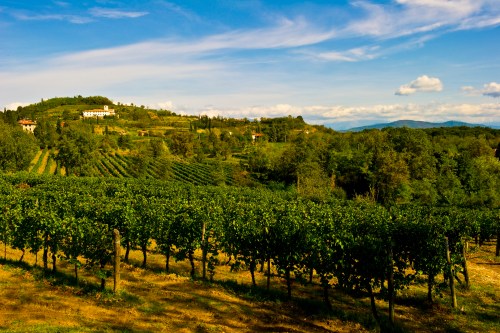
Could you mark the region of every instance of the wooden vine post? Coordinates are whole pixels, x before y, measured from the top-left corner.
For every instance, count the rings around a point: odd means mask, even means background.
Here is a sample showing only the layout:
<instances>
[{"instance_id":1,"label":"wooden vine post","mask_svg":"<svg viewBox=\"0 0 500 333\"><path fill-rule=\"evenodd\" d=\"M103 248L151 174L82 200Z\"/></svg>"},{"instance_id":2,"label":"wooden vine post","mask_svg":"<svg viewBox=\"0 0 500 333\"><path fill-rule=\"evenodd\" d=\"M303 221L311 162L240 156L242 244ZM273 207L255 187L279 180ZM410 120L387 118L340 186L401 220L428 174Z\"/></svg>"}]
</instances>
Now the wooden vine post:
<instances>
[{"instance_id":1,"label":"wooden vine post","mask_svg":"<svg viewBox=\"0 0 500 333\"><path fill-rule=\"evenodd\" d=\"M496 250L495 254L497 257L500 256L500 222L498 226L497 224L497 233L496 246Z\"/></svg>"},{"instance_id":2,"label":"wooden vine post","mask_svg":"<svg viewBox=\"0 0 500 333\"><path fill-rule=\"evenodd\" d=\"M201 245L202 251L202 279L205 280L206 280L206 275L207 255L207 251L206 232L206 224L207 223L203 222L202 227Z\"/></svg>"},{"instance_id":3,"label":"wooden vine post","mask_svg":"<svg viewBox=\"0 0 500 333\"><path fill-rule=\"evenodd\" d=\"M466 255L467 255L468 244L467 240L464 240L463 243L462 250L463 262L462 260L463 273L465 281L466 287L468 290L470 287L470 281L468 267Z\"/></svg>"},{"instance_id":4,"label":"wooden vine post","mask_svg":"<svg viewBox=\"0 0 500 333\"><path fill-rule=\"evenodd\" d=\"M389 300L389 320L392 326L393 324L394 326L395 310L394 312L395 302L394 277L393 258L393 254L392 243L389 248L389 252L388 254L389 258L388 273L388 290L389 296L388 294Z\"/></svg>"},{"instance_id":5,"label":"wooden vine post","mask_svg":"<svg viewBox=\"0 0 500 333\"><path fill-rule=\"evenodd\" d=\"M446 255L448 266L449 281L450 285L450 289L452 300L452 306L453 308L457 308L457 300L455 291L454 276L454 272L451 261L451 256L449 246L449 242L448 237L445 237L446 251Z\"/></svg>"},{"instance_id":6,"label":"wooden vine post","mask_svg":"<svg viewBox=\"0 0 500 333\"><path fill-rule=\"evenodd\" d=\"M266 288L269 292L270 288L271 270L271 259L269 255L268 254L267 261L267 273Z\"/></svg>"},{"instance_id":7,"label":"wooden vine post","mask_svg":"<svg viewBox=\"0 0 500 333\"><path fill-rule=\"evenodd\" d=\"M120 282L120 257L121 253L120 234L118 230L114 228L113 233L114 254L113 271L114 281L113 292L115 293L118 291Z\"/></svg>"}]
</instances>

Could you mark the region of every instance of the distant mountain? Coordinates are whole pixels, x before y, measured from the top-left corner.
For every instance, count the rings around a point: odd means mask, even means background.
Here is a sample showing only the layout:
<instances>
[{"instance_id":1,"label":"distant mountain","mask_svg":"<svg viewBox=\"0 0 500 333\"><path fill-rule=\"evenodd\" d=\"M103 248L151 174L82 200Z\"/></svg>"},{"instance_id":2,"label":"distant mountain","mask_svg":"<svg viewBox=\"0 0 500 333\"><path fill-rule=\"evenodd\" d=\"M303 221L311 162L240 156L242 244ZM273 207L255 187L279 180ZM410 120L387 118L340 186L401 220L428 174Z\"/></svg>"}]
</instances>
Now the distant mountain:
<instances>
[{"instance_id":1,"label":"distant mountain","mask_svg":"<svg viewBox=\"0 0 500 333\"><path fill-rule=\"evenodd\" d=\"M453 121L449 121L441 123L437 123L421 121L407 120L398 120L398 121L387 123L383 123L352 128L346 131L358 132L367 129L381 129L389 127L394 128L406 127L416 129L434 128L445 127L458 127L462 126L469 127L485 127L484 125L465 123L467 122Z\"/></svg>"}]
</instances>

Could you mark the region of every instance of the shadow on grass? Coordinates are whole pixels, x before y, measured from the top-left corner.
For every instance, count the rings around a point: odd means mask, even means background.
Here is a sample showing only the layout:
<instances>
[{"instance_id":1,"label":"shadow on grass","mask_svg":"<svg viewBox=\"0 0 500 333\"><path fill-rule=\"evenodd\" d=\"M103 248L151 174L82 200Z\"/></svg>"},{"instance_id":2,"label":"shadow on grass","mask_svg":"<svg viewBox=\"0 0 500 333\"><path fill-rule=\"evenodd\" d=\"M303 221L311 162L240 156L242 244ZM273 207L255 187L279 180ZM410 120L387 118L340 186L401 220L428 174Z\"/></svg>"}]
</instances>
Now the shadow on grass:
<instances>
[{"instance_id":1,"label":"shadow on grass","mask_svg":"<svg viewBox=\"0 0 500 333\"><path fill-rule=\"evenodd\" d=\"M146 267L142 267L142 260L131 258L129 258L127 262L122 259L122 263L135 268L141 269L157 274L176 274L180 276L186 275L184 271L176 268L177 267L170 267L168 271L167 271L165 266L156 265L150 264L152 263L147 263Z\"/></svg>"},{"instance_id":2,"label":"shadow on grass","mask_svg":"<svg viewBox=\"0 0 500 333\"><path fill-rule=\"evenodd\" d=\"M294 297L289 299L285 291L240 283L234 280L216 280L212 282L205 281L199 277L194 277L192 281L204 283L206 286L217 285L239 297L255 302L262 302L264 307L270 306L263 303L270 302L275 303L269 307L274 310L282 305L286 308L295 308L302 316L291 316L290 320L300 322L301 326L314 325L306 320L298 319L305 317L313 317L323 319L337 319L343 321L357 323L369 330L375 330L378 325L371 313L369 305L360 300L367 295L349 295L336 289L331 291L332 309L328 308L320 298ZM82 296L91 296L99 294L99 303L108 306L132 307L138 305L140 311L148 315L155 315L165 312L162 303L147 303L138 296L125 291L121 291L115 295L109 289L101 290L100 284L81 279L77 286L75 276L62 272L51 273L38 266L32 266L27 263L14 260L0 260L0 263L13 267L17 267L31 272L37 281L47 281L54 286L70 286L75 288L75 294ZM390 324L387 316L379 311L381 332L404 332L405 330L397 324L394 326ZM165 269L153 265L144 269L157 274L165 274ZM130 260L128 264L134 267L140 267L140 261ZM413 306L422 306L421 300L406 300L406 302L413 302ZM171 269L169 273L176 273L175 269ZM181 277L186 274L178 273ZM313 326L317 330L321 327Z\"/></svg>"},{"instance_id":3,"label":"shadow on grass","mask_svg":"<svg viewBox=\"0 0 500 333\"><path fill-rule=\"evenodd\" d=\"M0 259L0 264L8 266L22 269L31 273L36 281L48 281L51 285L59 287L64 287L68 286L77 288L78 290L75 294L82 295L86 295L95 294L99 292L105 292L108 290L102 290L99 284L88 281L84 279L79 279L78 282L74 276L60 271L53 272L50 270L46 270L38 266L33 266L28 263L16 260L4 259Z\"/></svg>"},{"instance_id":4,"label":"shadow on grass","mask_svg":"<svg viewBox=\"0 0 500 333\"><path fill-rule=\"evenodd\" d=\"M240 284L233 280L227 280L223 281L215 281L211 283L220 286L227 290L236 294L241 297L246 298L252 301L263 302L273 302L278 304L282 303L297 307L305 317L317 317L325 319L337 319L342 321L355 322L369 330L376 329L378 325L371 313L369 307L360 302L355 301L356 305L351 309L348 307L344 306L344 299L349 296L338 291L338 289L331 297L332 306L330 310L323 301L317 299L305 298L298 298L294 297L290 300L285 292L273 289L268 289L263 287ZM380 313L380 324L379 328L381 332L402 333L406 330L398 324L393 325L389 322L389 318ZM304 325L309 323L297 319Z\"/></svg>"}]
</instances>

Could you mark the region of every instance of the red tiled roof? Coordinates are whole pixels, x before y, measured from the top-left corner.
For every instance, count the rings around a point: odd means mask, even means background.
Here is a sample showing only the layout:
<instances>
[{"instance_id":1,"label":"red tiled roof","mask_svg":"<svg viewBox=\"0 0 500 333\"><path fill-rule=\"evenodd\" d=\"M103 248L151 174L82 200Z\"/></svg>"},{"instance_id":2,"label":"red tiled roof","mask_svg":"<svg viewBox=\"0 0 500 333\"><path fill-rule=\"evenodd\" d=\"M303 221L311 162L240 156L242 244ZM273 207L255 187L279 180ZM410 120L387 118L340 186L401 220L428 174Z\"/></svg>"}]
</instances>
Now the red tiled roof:
<instances>
[{"instance_id":1,"label":"red tiled roof","mask_svg":"<svg viewBox=\"0 0 500 333\"><path fill-rule=\"evenodd\" d=\"M29 120L28 120L22 119L24 120L20 120L17 122L21 125L36 125L36 122Z\"/></svg>"}]
</instances>

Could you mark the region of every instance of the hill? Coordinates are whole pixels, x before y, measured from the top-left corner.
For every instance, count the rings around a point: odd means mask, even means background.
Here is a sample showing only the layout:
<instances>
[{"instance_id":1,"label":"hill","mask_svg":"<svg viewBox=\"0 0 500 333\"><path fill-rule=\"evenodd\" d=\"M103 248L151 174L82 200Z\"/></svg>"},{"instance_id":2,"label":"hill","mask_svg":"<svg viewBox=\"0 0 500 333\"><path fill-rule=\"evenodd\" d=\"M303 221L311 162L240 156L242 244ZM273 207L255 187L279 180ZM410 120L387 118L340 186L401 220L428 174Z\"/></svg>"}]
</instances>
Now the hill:
<instances>
[{"instance_id":1,"label":"hill","mask_svg":"<svg viewBox=\"0 0 500 333\"><path fill-rule=\"evenodd\" d=\"M463 126L468 127L484 127L484 125L476 124L472 124L464 122L456 121L450 121L439 123L421 121L407 120L398 120L398 121L387 123L382 123L352 128L346 131L355 132L362 131L368 129L372 129L395 128L406 127L416 129L438 128L441 127L459 127Z\"/></svg>"}]
</instances>

